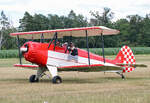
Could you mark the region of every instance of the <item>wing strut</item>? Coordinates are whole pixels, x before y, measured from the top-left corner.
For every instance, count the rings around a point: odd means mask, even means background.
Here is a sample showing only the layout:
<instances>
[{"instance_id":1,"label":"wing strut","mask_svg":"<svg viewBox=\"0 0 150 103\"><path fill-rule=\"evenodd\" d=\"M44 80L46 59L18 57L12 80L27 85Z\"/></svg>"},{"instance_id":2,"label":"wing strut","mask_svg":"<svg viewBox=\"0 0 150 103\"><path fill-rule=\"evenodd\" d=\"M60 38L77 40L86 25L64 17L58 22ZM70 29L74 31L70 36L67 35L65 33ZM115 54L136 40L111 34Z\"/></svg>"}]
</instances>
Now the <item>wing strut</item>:
<instances>
[{"instance_id":1,"label":"wing strut","mask_svg":"<svg viewBox=\"0 0 150 103\"><path fill-rule=\"evenodd\" d=\"M18 34L17 36L17 43L19 55L19 61L21 65L22 63L21 55L20 48L20 40Z\"/></svg>"},{"instance_id":2,"label":"wing strut","mask_svg":"<svg viewBox=\"0 0 150 103\"><path fill-rule=\"evenodd\" d=\"M44 36L42 32L40 42L43 43L44 43Z\"/></svg>"},{"instance_id":3,"label":"wing strut","mask_svg":"<svg viewBox=\"0 0 150 103\"><path fill-rule=\"evenodd\" d=\"M104 49L104 43L103 34L101 32L101 38L102 44L102 48L103 60L105 64L105 60Z\"/></svg>"},{"instance_id":4,"label":"wing strut","mask_svg":"<svg viewBox=\"0 0 150 103\"><path fill-rule=\"evenodd\" d=\"M86 31L86 43L88 54L88 63L90 66L90 58L89 51L88 38L88 33L86 29L85 33Z\"/></svg>"},{"instance_id":5,"label":"wing strut","mask_svg":"<svg viewBox=\"0 0 150 103\"><path fill-rule=\"evenodd\" d=\"M53 37L49 43L48 49L49 48L53 41L54 40L55 40L57 33L56 31Z\"/></svg>"},{"instance_id":6,"label":"wing strut","mask_svg":"<svg viewBox=\"0 0 150 103\"><path fill-rule=\"evenodd\" d=\"M32 41L34 41L33 34L32 35Z\"/></svg>"},{"instance_id":7,"label":"wing strut","mask_svg":"<svg viewBox=\"0 0 150 103\"><path fill-rule=\"evenodd\" d=\"M55 36L54 46L53 50L55 51L55 49L57 41L57 33L56 31Z\"/></svg>"}]
</instances>

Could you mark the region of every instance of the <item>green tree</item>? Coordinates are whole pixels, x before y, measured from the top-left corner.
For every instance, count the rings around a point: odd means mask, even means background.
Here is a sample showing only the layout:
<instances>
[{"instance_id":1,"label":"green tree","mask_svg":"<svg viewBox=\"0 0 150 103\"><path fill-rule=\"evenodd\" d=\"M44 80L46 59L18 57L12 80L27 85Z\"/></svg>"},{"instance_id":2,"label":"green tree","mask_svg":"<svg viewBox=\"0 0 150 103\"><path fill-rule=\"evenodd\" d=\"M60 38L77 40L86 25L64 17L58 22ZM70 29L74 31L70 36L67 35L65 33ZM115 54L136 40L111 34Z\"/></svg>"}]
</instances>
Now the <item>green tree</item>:
<instances>
[{"instance_id":1,"label":"green tree","mask_svg":"<svg viewBox=\"0 0 150 103\"><path fill-rule=\"evenodd\" d=\"M88 24L87 20L84 16L80 14L78 15L72 10L71 10L68 15L64 21L65 27L68 28L81 27L86 27Z\"/></svg>"},{"instance_id":2,"label":"green tree","mask_svg":"<svg viewBox=\"0 0 150 103\"><path fill-rule=\"evenodd\" d=\"M2 46L7 42L7 45L9 45L9 43L7 41L10 39L9 33L12 32L12 28L11 30L12 27L8 19L8 16L7 18L4 12L5 11L1 11L0 18L0 49L2 49Z\"/></svg>"},{"instance_id":3,"label":"green tree","mask_svg":"<svg viewBox=\"0 0 150 103\"><path fill-rule=\"evenodd\" d=\"M143 18L138 15L130 15L126 17L129 19L130 26L129 27L129 34L130 32L129 36L131 36L127 39L129 39L131 44L133 44L133 46L139 45L138 44L138 40L139 40L141 36L140 31L142 26L142 22Z\"/></svg>"},{"instance_id":4,"label":"green tree","mask_svg":"<svg viewBox=\"0 0 150 103\"><path fill-rule=\"evenodd\" d=\"M100 11L92 12L93 11L90 12L91 14L94 18L91 19L90 22L91 25L98 26L102 25L105 26L110 26L111 22L112 18L113 19L114 14L115 13L111 12L111 9L106 7L103 9L103 13L98 12Z\"/></svg>"},{"instance_id":5,"label":"green tree","mask_svg":"<svg viewBox=\"0 0 150 103\"><path fill-rule=\"evenodd\" d=\"M51 29L57 29L64 28L64 24L62 20L66 18L60 17L59 16L55 14L56 15L48 14L48 18L49 22L48 20L50 28Z\"/></svg>"},{"instance_id":6,"label":"green tree","mask_svg":"<svg viewBox=\"0 0 150 103\"><path fill-rule=\"evenodd\" d=\"M145 46L149 46L150 48L150 28L149 30L150 26L150 14L147 14L145 18L142 20L142 24L144 24L139 28L141 28L140 33L141 31L141 37L139 41L138 39L138 43L141 45Z\"/></svg>"},{"instance_id":7,"label":"green tree","mask_svg":"<svg viewBox=\"0 0 150 103\"><path fill-rule=\"evenodd\" d=\"M33 20L33 16L31 15L27 12L25 12L24 16L21 20L20 18L20 26L19 27L20 31L33 31L34 25L33 27L34 21Z\"/></svg>"},{"instance_id":8,"label":"green tree","mask_svg":"<svg viewBox=\"0 0 150 103\"><path fill-rule=\"evenodd\" d=\"M33 29L31 29L35 31L42 30L46 30L50 28L48 21L48 18L45 16L41 14L35 14L33 17L33 22L32 26L33 24Z\"/></svg>"},{"instance_id":9,"label":"green tree","mask_svg":"<svg viewBox=\"0 0 150 103\"><path fill-rule=\"evenodd\" d=\"M123 45L129 45L130 44L130 40L129 39L130 35L128 34L130 34L129 30L130 28L130 24L127 19L120 19L118 20L113 24L115 29L118 29L120 32L120 34L115 36L119 38L117 40L116 38L117 43L117 47L118 45L119 47Z\"/></svg>"}]
</instances>

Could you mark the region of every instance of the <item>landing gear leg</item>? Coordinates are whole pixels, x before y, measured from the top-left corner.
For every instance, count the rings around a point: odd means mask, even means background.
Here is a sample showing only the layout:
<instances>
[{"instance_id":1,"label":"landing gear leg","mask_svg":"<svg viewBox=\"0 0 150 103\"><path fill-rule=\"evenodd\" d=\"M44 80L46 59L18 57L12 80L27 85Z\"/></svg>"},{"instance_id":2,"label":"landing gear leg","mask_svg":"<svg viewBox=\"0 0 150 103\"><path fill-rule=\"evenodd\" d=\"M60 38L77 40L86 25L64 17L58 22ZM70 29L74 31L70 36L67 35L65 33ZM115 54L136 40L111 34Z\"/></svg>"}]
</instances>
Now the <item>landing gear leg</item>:
<instances>
[{"instance_id":1,"label":"landing gear leg","mask_svg":"<svg viewBox=\"0 0 150 103\"><path fill-rule=\"evenodd\" d=\"M125 75L124 77L123 73L117 72L116 73L120 75L123 80L125 79Z\"/></svg>"},{"instance_id":2,"label":"landing gear leg","mask_svg":"<svg viewBox=\"0 0 150 103\"><path fill-rule=\"evenodd\" d=\"M34 83L35 82L39 82L39 79L45 74L43 73L47 70L44 68L40 67L37 71L37 75L31 75L29 79L29 82Z\"/></svg>"},{"instance_id":3,"label":"landing gear leg","mask_svg":"<svg viewBox=\"0 0 150 103\"><path fill-rule=\"evenodd\" d=\"M62 82L62 80L60 76L58 76L58 72L57 67L47 65L47 67L49 71L52 76L52 83L57 84L63 83Z\"/></svg>"}]
</instances>

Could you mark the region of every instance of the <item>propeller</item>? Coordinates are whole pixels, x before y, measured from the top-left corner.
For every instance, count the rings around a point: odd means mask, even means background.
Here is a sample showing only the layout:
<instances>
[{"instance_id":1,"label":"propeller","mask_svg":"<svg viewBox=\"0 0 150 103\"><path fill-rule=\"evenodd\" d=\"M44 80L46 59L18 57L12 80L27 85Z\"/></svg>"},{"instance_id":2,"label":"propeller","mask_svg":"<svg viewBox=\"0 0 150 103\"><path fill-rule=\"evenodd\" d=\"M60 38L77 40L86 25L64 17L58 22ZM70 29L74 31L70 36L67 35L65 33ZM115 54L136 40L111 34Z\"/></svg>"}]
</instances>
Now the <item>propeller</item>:
<instances>
[{"instance_id":1,"label":"propeller","mask_svg":"<svg viewBox=\"0 0 150 103\"><path fill-rule=\"evenodd\" d=\"M19 55L19 61L21 65L22 63L22 52L20 50L20 40L18 35L17 37L17 43Z\"/></svg>"}]
</instances>

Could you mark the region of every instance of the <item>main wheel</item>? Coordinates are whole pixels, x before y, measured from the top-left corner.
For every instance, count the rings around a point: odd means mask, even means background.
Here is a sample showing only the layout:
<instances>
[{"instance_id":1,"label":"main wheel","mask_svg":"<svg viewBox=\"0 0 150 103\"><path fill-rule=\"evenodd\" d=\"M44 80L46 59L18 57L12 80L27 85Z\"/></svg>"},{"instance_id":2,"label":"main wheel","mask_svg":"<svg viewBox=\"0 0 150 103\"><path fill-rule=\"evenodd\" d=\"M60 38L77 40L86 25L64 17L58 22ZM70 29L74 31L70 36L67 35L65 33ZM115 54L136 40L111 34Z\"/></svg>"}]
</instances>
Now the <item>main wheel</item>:
<instances>
[{"instance_id":1,"label":"main wheel","mask_svg":"<svg viewBox=\"0 0 150 103\"><path fill-rule=\"evenodd\" d=\"M29 82L33 83L34 82L38 82L39 80L40 79L36 78L36 75L31 75L29 79Z\"/></svg>"},{"instance_id":2,"label":"main wheel","mask_svg":"<svg viewBox=\"0 0 150 103\"><path fill-rule=\"evenodd\" d=\"M60 76L55 76L54 78L53 76L52 83L57 84L63 83L62 82L62 80Z\"/></svg>"}]
</instances>

